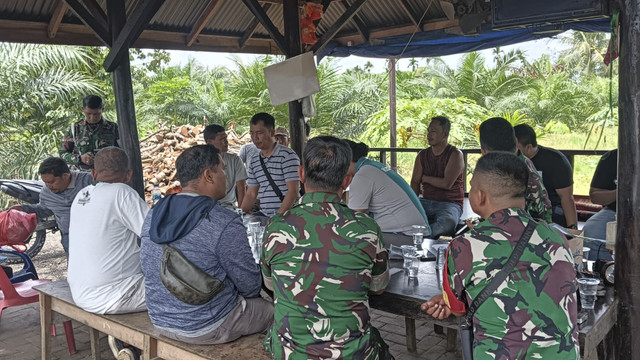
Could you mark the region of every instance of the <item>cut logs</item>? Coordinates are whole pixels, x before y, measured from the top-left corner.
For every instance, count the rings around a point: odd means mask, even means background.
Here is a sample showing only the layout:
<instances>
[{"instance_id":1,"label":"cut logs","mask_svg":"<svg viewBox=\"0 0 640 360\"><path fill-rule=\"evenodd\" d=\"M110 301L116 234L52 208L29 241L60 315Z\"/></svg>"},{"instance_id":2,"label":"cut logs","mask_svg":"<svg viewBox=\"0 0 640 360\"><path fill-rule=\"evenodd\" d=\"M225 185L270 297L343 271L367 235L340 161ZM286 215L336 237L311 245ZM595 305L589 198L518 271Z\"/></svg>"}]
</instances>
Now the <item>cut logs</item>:
<instances>
[{"instance_id":1,"label":"cut logs","mask_svg":"<svg viewBox=\"0 0 640 360\"><path fill-rule=\"evenodd\" d=\"M175 161L184 150L196 145L205 144L202 125L181 125L168 127L164 126L152 131L144 137L140 145L146 201L150 203L152 190L157 183L163 195L180 192L180 184L176 175ZM231 128L226 130L230 153L237 154L241 146L251 141L248 132L239 137L232 124Z\"/></svg>"}]
</instances>

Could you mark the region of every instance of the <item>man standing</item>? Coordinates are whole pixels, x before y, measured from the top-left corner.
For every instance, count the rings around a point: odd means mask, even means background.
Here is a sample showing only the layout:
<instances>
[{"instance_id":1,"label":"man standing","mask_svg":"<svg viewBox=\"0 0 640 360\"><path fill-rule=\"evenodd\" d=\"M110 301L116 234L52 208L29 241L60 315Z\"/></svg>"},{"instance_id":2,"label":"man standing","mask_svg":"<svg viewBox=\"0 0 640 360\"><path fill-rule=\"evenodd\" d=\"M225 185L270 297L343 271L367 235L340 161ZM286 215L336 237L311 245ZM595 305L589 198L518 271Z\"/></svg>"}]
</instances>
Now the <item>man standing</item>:
<instances>
[{"instance_id":1,"label":"man standing","mask_svg":"<svg viewBox=\"0 0 640 360\"><path fill-rule=\"evenodd\" d=\"M236 155L228 153L228 143L226 131L221 125L208 125L203 132L204 139L207 144L216 147L220 152L225 165L225 171L227 179L226 186L226 192L224 198L217 200L223 207L232 210L241 205L244 197L247 175L245 167L241 159ZM236 197L237 190L237 199Z\"/></svg>"},{"instance_id":2,"label":"man standing","mask_svg":"<svg viewBox=\"0 0 640 360\"><path fill-rule=\"evenodd\" d=\"M517 145L522 154L531 160L543 181L544 186L547 190L552 207L552 221L562 226L573 229L577 229L577 213L573 196L573 171L571 165L565 155L557 150L537 145L536 133L533 128L525 123L514 127L514 131L517 139Z\"/></svg>"},{"instance_id":3,"label":"man standing","mask_svg":"<svg viewBox=\"0 0 640 360\"><path fill-rule=\"evenodd\" d=\"M290 141L289 133L287 129L284 127L278 127L275 132L275 136L276 142L282 145L282 146L289 147Z\"/></svg>"},{"instance_id":4,"label":"man standing","mask_svg":"<svg viewBox=\"0 0 640 360\"><path fill-rule=\"evenodd\" d=\"M247 171L248 177L247 184L248 188L240 208L246 213L250 213L256 199L259 198L261 210L264 215L270 216L276 213L282 214L293 206L299 192L299 179L297 171L300 164L299 156L292 150L279 144L275 140L275 119L269 113L258 113L252 117L250 124L250 132L253 143L261 151L247 163Z\"/></svg>"},{"instance_id":5,"label":"man standing","mask_svg":"<svg viewBox=\"0 0 640 360\"><path fill-rule=\"evenodd\" d=\"M70 211L71 205L76 195L79 191L93 182L91 174L86 172L70 171L65 161L58 157L51 157L46 159L40 164L39 173L45 186L39 194L39 204L25 204L13 206L12 209L23 211L27 213L35 213L38 218L46 218L54 214L57 225L61 232L61 242L67 257L69 253L69 227Z\"/></svg>"},{"instance_id":6,"label":"man standing","mask_svg":"<svg viewBox=\"0 0 640 360\"><path fill-rule=\"evenodd\" d=\"M162 198L148 214L143 226L141 246L141 259L145 282L149 315L153 324L164 335L170 338L194 344L218 344L232 341L242 336L265 331L273 322L273 304L259 297L261 282L260 269L254 260L242 221L236 213L222 207L218 200L224 198L227 180L224 171L225 163L216 147L201 145L186 149L176 160L177 175L182 185L182 192ZM159 271L163 258L164 243L180 251L192 264L224 283L224 289L205 304L195 305L183 303L164 286Z\"/></svg>"},{"instance_id":7,"label":"man standing","mask_svg":"<svg viewBox=\"0 0 640 360\"><path fill-rule=\"evenodd\" d=\"M119 135L117 124L106 120L102 116L104 106L101 98L96 95L88 95L83 100L83 113L86 118L71 125L65 133L59 153L62 158L70 165L76 166L81 169L88 170L94 167L94 157L99 149L111 146L118 146Z\"/></svg>"},{"instance_id":8,"label":"man standing","mask_svg":"<svg viewBox=\"0 0 640 360\"><path fill-rule=\"evenodd\" d=\"M133 312L146 310L143 276L140 264L138 240L144 219L149 209L143 199L127 184L133 172L128 168L129 160L124 150L114 147L108 147L101 150L96 156L92 175L97 184L88 186L81 190L72 203L70 215L68 281L74 301L80 307L89 312L101 314L112 314Z\"/></svg>"},{"instance_id":9,"label":"man standing","mask_svg":"<svg viewBox=\"0 0 640 360\"><path fill-rule=\"evenodd\" d=\"M421 202L428 217L432 232L432 237L436 238L442 235L453 235L462 215L462 210L464 198L464 186L463 182L464 160L462 152L447 142L451 126L450 120L443 116L439 116L431 119L428 129L427 137L430 147L419 152L415 161L411 182L411 187L416 194L422 194Z\"/></svg>"},{"instance_id":10,"label":"man standing","mask_svg":"<svg viewBox=\"0 0 640 360\"><path fill-rule=\"evenodd\" d=\"M389 279L386 251L383 247L381 233L375 221L366 215L351 210L340 200L340 196L352 179L347 175L352 155L346 143L331 136L311 138L304 150L304 166L298 171L307 192L291 210L272 218L266 230L261 261L262 271L266 286L274 291L275 301L274 322L265 339L265 348L276 359L389 359L388 349L377 330L370 323L368 300L369 293L383 292Z\"/></svg>"},{"instance_id":11,"label":"man standing","mask_svg":"<svg viewBox=\"0 0 640 360\"><path fill-rule=\"evenodd\" d=\"M546 224L536 223L524 209L525 202L524 195L529 176L527 166L514 155L502 152L494 152L483 156L477 163L471 182L469 200L473 210L485 219L469 232L454 239L449 245L443 283L443 295L438 295L422 305L422 310L441 320L452 314L463 317L473 301L505 265L516 245L530 225L534 226L532 234L521 256L505 280L490 294L473 315L474 340L473 347L473 358L477 360L488 359L558 359L575 360L580 359L578 337L575 273L572 256L565 238Z\"/></svg>"},{"instance_id":12,"label":"man standing","mask_svg":"<svg viewBox=\"0 0 640 360\"><path fill-rule=\"evenodd\" d=\"M583 231L585 237L597 239L606 240L606 224L616 220L616 208L617 196L618 150L614 149L604 154L601 158L596 168L591 182L589 194L592 202L603 206L602 210L594 215L584 224ZM613 258L602 242L589 241L585 242L585 246L591 248L589 260L604 259L610 260Z\"/></svg>"},{"instance_id":13,"label":"man standing","mask_svg":"<svg viewBox=\"0 0 640 360\"><path fill-rule=\"evenodd\" d=\"M485 155L490 152L499 151L508 152L513 154L517 154L516 138L512 125L504 118L496 117L485 121L479 126L480 143L482 155ZM521 154L519 157L524 161L529 171L529 176L527 188L525 195L526 202L525 209L534 219L542 220L548 223L552 222L551 211L551 204L547 192L533 163L525 156Z\"/></svg>"}]
</instances>

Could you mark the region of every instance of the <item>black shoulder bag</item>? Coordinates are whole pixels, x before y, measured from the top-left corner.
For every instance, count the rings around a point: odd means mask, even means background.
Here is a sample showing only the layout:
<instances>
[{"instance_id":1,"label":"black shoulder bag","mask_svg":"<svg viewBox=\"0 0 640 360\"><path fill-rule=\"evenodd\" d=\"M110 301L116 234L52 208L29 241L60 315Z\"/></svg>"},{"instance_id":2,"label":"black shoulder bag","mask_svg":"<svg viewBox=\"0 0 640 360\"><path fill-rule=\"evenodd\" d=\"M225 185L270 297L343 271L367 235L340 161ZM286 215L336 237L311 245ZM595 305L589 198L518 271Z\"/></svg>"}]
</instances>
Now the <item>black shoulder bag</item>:
<instances>
[{"instance_id":1,"label":"black shoulder bag","mask_svg":"<svg viewBox=\"0 0 640 360\"><path fill-rule=\"evenodd\" d=\"M473 316L478 308L483 304L507 278L519 260L537 225L536 221L530 220L506 263L502 268L472 302L464 317L460 320L459 329L462 345L463 360L473 360L473 343L474 339L473 330Z\"/></svg>"},{"instance_id":2,"label":"black shoulder bag","mask_svg":"<svg viewBox=\"0 0 640 360\"><path fill-rule=\"evenodd\" d=\"M263 158L261 154L258 154L261 166L266 177L269 182L271 187L282 203L283 199L284 201L284 196L279 188L275 183L268 170L264 162Z\"/></svg>"}]
</instances>

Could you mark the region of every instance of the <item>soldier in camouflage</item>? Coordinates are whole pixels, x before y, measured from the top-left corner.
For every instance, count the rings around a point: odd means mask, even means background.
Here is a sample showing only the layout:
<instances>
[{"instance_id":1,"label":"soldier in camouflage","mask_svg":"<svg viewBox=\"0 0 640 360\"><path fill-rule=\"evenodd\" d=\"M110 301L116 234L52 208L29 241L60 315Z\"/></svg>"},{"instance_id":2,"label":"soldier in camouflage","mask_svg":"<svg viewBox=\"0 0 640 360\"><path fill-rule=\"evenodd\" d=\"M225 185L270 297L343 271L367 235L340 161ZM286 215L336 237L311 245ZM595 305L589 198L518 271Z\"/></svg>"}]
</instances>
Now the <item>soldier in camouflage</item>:
<instances>
[{"instance_id":1,"label":"soldier in camouflage","mask_svg":"<svg viewBox=\"0 0 640 360\"><path fill-rule=\"evenodd\" d=\"M274 291L274 325L267 333L264 344L274 359L393 359L379 333L370 323L368 299L370 293L381 293L389 281L387 252L383 246L380 228L368 215L350 210L340 199L341 192L349 185L351 178L347 173L351 160L351 151L347 144L335 137L317 137L309 141L304 151L303 167L298 172L307 192L292 209L281 215L274 216L266 228L261 263L265 285Z\"/></svg>"},{"instance_id":2,"label":"soldier in camouflage","mask_svg":"<svg viewBox=\"0 0 640 360\"><path fill-rule=\"evenodd\" d=\"M110 146L118 146L119 135L117 124L113 122L105 120L102 116L103 108L103 103L101 97L94 95L89 95L83 99L83 112L86 118L71 125L65 133L59 153L61 157L70 165L85 170L93 169L93 159L98 150Z\"/></svg>"},{"instance_id":3,"label":"soldier in camouflage","mask_svg":"<svg viewBox=\"0 0 640 360\"><path fill-rule=\"evenodd\" d=\"M481 150L483 155L495 151L503 151L518 154L515 133L511 124L505 118L496 117L487 120L482 123L479 128ZM526 165L529 173L526 192L525 193L526 204L524 209L535 219L544 221L548 223L552 223L552 206L547 192L533 163L525 156L520 153L519 157Z\"/></svg>"},{"instance_id":4,"label":"soldier in camouflage","mask_svg":"<svg viewBox=\"0 0 640 360\"><path fill-rule=\"evenodd\" d=\"M473 360L494 359L579 359L575 273L571 254L565 238L544 223L538 223L521 257L508 277L488 299L478 307L473 317L474 336L473 351ZM526 166L516 156L503 152L495 152L483 156L478 162L472 179L469 200L474 211L486 219L478 224L468 233L454 239L449 245L443 282L443 295L439 295L422 305L422 309L440 320L451 315L463 316L468 306L505 264L528 223L535 220L523 209L525 203L524 194L528 177Z\"/></svg>"}]
</instances>

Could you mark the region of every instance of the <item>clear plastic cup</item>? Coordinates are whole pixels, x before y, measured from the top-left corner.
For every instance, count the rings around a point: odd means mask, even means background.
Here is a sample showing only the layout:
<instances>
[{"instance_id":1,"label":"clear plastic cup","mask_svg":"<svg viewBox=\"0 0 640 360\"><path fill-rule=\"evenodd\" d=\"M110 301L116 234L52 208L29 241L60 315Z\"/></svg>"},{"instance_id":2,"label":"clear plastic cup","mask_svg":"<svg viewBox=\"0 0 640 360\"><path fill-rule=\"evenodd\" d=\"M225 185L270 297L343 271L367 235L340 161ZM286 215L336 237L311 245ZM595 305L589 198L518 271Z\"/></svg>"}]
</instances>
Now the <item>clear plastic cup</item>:
<instances>
[{"instance_id":1,"label":"clear plastic cup","mask_svg":"<svg viewBox=\"0 0 640 360\"><path fill-rule=\"evenodd\" d=\"M577 281L579 286L580 296L581 303L582 309L592 309L594 308L597 296L597 290L600 280L593 278L578 278Z\"/></svg>"},{"instance_id":2,"label":"clear plastic cup","mask_svg":"<svg viewBox=\"0 0 640 360\"><path fill-rule=\"evenodd\" d=\"M411 255L416 253L417 251L416 247L411 245L402 245L401 248L404 261L403 262L403 268L408 270L411 265L411 261L406 258Z\"/></svg>"},{"instance_id":3,"label":"clear plastic cup","mask_svg":"<svg viewBox=\"0 0 640 360\"><path fill-rule=\"evenodd\" d=\"M423 242L425 231L426 233L426 227L421 225L413 225L412 227L413 241L415 246L421 246Z\"/></svg>"},{"instance_id":4,"label":"clear plastic cup","mask_svg":"<svg viewBox=\"0 0 640 360\"><path fill-rule=\"evenodd\" d=\"M420 264L419 253L418 255L416 251L407 254L403 254L404 262L407 266L407 274L410 279L413 278L417 278L418 274L419 264Z\"/></svg>"}]
</instances>

